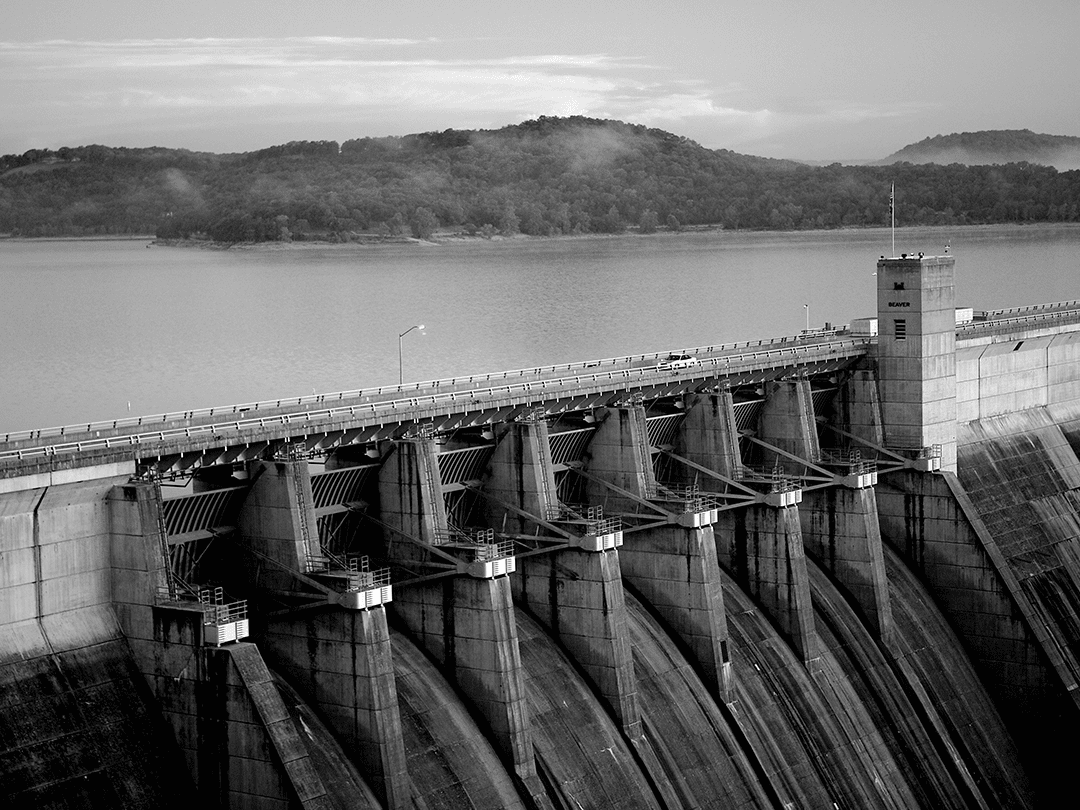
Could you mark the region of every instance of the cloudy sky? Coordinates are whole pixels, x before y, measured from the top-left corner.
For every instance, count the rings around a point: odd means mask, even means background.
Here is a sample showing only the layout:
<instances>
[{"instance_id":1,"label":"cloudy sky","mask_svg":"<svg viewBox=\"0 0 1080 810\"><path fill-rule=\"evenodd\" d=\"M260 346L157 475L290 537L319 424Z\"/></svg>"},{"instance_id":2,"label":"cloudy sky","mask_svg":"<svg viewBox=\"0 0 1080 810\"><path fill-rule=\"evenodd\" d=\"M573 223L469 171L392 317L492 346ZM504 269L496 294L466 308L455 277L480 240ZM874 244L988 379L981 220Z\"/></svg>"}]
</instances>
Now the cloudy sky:
<instances>
[{"instance_id":1,"label":"cloudy sky","mask_svg":"<svg viewBox=\"0 0 1080 810\"><path fill-rule=\"evenodd\" d=\"M495 128L543 115L587 115L655 126L693 139L705 146L758 155L818 160L876 159L927 136L985 129L1028 129L1051 134L1080 136L1080 57L1074 41L1080 29L1080 2L1069 0L672 0L666 3L589 0L364 2L360 0L175 0L169 3L124 0L37 0L6 8L0 34L0 154L96 143L118 146L166 146L218 152L245 151L294 140L339 140L454 128Z\"/></svg>"}]
</instances>

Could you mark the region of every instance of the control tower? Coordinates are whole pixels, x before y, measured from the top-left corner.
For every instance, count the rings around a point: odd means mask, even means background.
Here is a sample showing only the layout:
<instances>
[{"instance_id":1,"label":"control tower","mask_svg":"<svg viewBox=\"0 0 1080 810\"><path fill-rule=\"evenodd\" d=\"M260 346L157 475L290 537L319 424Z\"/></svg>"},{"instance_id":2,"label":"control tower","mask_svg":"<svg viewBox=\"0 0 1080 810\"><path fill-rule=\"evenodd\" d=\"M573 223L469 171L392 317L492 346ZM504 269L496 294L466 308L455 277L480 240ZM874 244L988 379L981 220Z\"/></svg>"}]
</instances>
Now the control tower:
<instances>
[{"instance_id":1,"label":"control tower","mask_svg":"<svg viewBox=\"0 0 1080 810\"><path fill-rule=\"evenodd\" d=\"M879 389L886 445L892 448L916 449L941 446L941 470L956 472L956 333L954 257L949 255L932 257L921 254L879 259L877 266L878 334L877 356Z\"/></svg>"}]
</instances>

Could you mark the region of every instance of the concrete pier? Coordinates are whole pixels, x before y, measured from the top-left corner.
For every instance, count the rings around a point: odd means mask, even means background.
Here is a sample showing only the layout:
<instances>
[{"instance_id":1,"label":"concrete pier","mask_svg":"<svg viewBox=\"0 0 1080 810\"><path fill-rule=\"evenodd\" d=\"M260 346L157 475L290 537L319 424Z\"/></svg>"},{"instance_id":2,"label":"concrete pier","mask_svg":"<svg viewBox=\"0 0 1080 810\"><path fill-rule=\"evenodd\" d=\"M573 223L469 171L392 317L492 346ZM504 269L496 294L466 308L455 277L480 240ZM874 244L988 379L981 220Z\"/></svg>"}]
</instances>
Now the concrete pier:
<instances>
[{"instance_id":1,"label":"concrete pier","mask_svg":"<svg viewBox=\"0 0 1080 810\"><path fill-rule=\"evenodd\" d=\"M887 638L892 629L892 619L874 488L851 488L840 486L806 492L799 508L803 540L806 549L854 598L871 633L880 640Z\"/></svg>"},{"instance_id":2,"label":"concrete pier","mask_svg":"<svg viewBox=\"0 0 1080 810\"><path fill-rule=\"evenodd\" d=\"M546 626L587 674L621 726L627 737L632 740L642 736L641 721L619 562L619 551L588 552L569 549L552 554L524 559L513 581L521 605Z\"/></svg>"},{"instance_id":3,"label":"concrete pier","mask_svg":"<svg viewBox=\"0 0 1080 810\"><path fill-rule=\"evenodd\" d=\"M512 422L504 426L488 467L489 476L484 485L484 491L492 497L484 502L488 526L497 527L500 531L528 533L536 530L536 524L502 505L508 504L531 515L546 519L552 509L558 505L547 423L543 420Z\"/></svg>"},{"instance_id":4,"label":"concrete pier","mask_svg":"<svg viewBox=\"0 0 1080 810\"><path fill-rule=\"evenodd\" d=\"M803 379L790 380L772 381L765 386L766 398L760 418L759 438L781 450L811 462L817 462L822 457L814 415L814 410L809 380ZM788 457L765 448L764 457L767 466L777 465L789 474L800 474L805 470L802 465Z\"/></svg>"},{"instance_id":5,"label":"concrete pier","mask_svg":"<svg viewBox=\"0 0 1080 810\"><path fill-rule=\"evenodd\" d=\"M687 396L685 401L686 417L676 437L675 451L678 455L728 478L739 478L742 472L742 462L732 396L730 390L712 394L695 394ZM701 489L708 491L720 491L724 485L716 479L685 472L689 480L696 481Z\"/></svg>"},{"instance_id":6,"label":"concrete pier","mask_svg":"<svg viewBox=\"0 0 1080 810\"><path fill-rule=\"evenodd\" d=\"M510 586L508 577L480 578L464 575L413 585L395 591L394 610L417 640L440 665L485 720L505 762L521 779L530 780L536 775ZM411 567L425 558L423 547L396 535L401 533L431 546L442 545L449 532L433 440L420 438L396 442L380 472L379 489L383 521L392 528L384 539L390 558Z\"/></svg>"},{"instance_id":7,"label":"concrete pier","mask_svg":"<svg viewBox=\"0 0 1080 810\"><path fill-rule=\"evenodd\" d=\"M363 773L367 775L378 798L388 810L413 807L394 678L393 661L385 609L380 606L367 610L348 611L332 607L302 618L271 620L262 636L267 655L309 699L319 710Z\"/></svg>"},{"instance_id":8,"label":"concrete pier","mask_svg":"<svg viewBox=\"0 0 1080 810\"><path fill-rule=\"evenodd\" d=\"M690 651L704 682L722 702L730 700L733 676L716 545L712 526L691 528L673 525L634 532L619 550L622 575L660 615Z\"/></svg>"},{"instance_id":9,"label":"concrete pier","mask_svg":"<svg viewBox=\"0 0 1080 810\"><path fill-rule=\"evenodd\" d=\"M310 474L305 460L277 459L269 461L253 461L249 467L251 487L242 507L239 518L239 529L244 546L255 553L249 570L256 586L273 590L288 590L295 585L294 573L305 573L310 570L312 562L321 556L311 489Z\"/></svg>"},{"instance_id":10,"label":"concrete pier","mask_svg":"<svg viewBox=\"0 0 1080 810\"><path fill-rule=\"evenodd\" d=\"M883 446L885 442L877 378L870 369L854 369L843 379L838 392L840 415L840 426L866 444L873 446Z\"/></svg>"},{"instance_id":11,"label":"concrete pier","mask_svg":"<svg viewBox=\"0 0 1080 810\"><path fill-rule=\"evenodd\" d=\"M587 468L589 473L639 498L647 498L656 491L656 481L652 463L644 408L638 405L605 409L601 422L587 449ZM586 496L589 503L603 506L606 514L637 510L638 503L595 481L586 481Z\"/></svg>"},{"instance_id":12,"label":"concrete pier","mask_svg":"<svg viewBox=\"0 0 1080 810\"><path fill-rule=\"evenodd\" d=\"M445 505L441 491L441 482L433 438L410 438L393 442L379 471L380 520L406 535L428 544L436 545L442 542L440 535L445 533L447 526ZM400 538L387 537L386 542L400 544Z\"/></svg>"},{"instance_id":13,"label":"concrete pier","mask_svg":"<svg viewBox=\"0 0 1080 810\"><path fill-rule=\"evenodd\" d=\"M719 561L766 611L804 662L817 657L819 649L814 621L798 505L783 506L753 505L722 514L722 520L715 528Z\"/></svg>"}]
</instances>

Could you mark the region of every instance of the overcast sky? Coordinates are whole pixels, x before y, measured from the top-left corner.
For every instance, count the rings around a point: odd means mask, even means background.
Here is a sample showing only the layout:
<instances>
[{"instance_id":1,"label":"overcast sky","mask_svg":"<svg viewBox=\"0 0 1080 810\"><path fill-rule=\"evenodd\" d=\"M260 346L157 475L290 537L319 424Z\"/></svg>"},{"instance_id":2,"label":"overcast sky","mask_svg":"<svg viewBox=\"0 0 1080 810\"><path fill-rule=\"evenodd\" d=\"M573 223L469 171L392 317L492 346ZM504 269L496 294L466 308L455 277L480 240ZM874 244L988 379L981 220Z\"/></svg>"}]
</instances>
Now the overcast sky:
<instances>
[{"instance_id":1,"label":"overcast sky","mask_svg":"<svg viewBox=\"0 0 1080 810\"><path fill-rule=\"evenodd\" d=\"M565 0L480 2L323 0L175 0L165 3L125 0L19 0L5 8L0 35L0 154L94 143L130 147L156 145L218 152L245 151L294 140L337 140L457 128L495 128L544 115L583 115L644 124L689 137L705 146L756 155L819 160L877 159L930 135L988 129L1028 129L1051 134L1080 136L1080 0L695 0L662 2Z\"/></svg>"}]
</instances>

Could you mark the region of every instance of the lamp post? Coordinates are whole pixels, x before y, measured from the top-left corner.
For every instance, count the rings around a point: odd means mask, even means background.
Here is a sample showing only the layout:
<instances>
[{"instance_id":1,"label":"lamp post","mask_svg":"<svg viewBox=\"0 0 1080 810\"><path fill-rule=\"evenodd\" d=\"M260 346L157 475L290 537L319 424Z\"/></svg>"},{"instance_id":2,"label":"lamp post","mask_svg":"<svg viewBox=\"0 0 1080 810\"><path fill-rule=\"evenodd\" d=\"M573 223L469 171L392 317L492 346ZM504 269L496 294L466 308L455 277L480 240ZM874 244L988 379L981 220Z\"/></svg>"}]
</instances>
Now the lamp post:
<instances>
[{"instance_id":1,"label":"lamp post","mask_svg":"<svg viewBox=\"0 0 1080 810\"><path fill-rule=\"evenodd\" d=\"M422 324L410 326L410 328L399 334L399 388L403 383L403 365L402 344L402 340L404 336L415 330L422 330L426 327Z\"/></svg>"}]
</instances>

